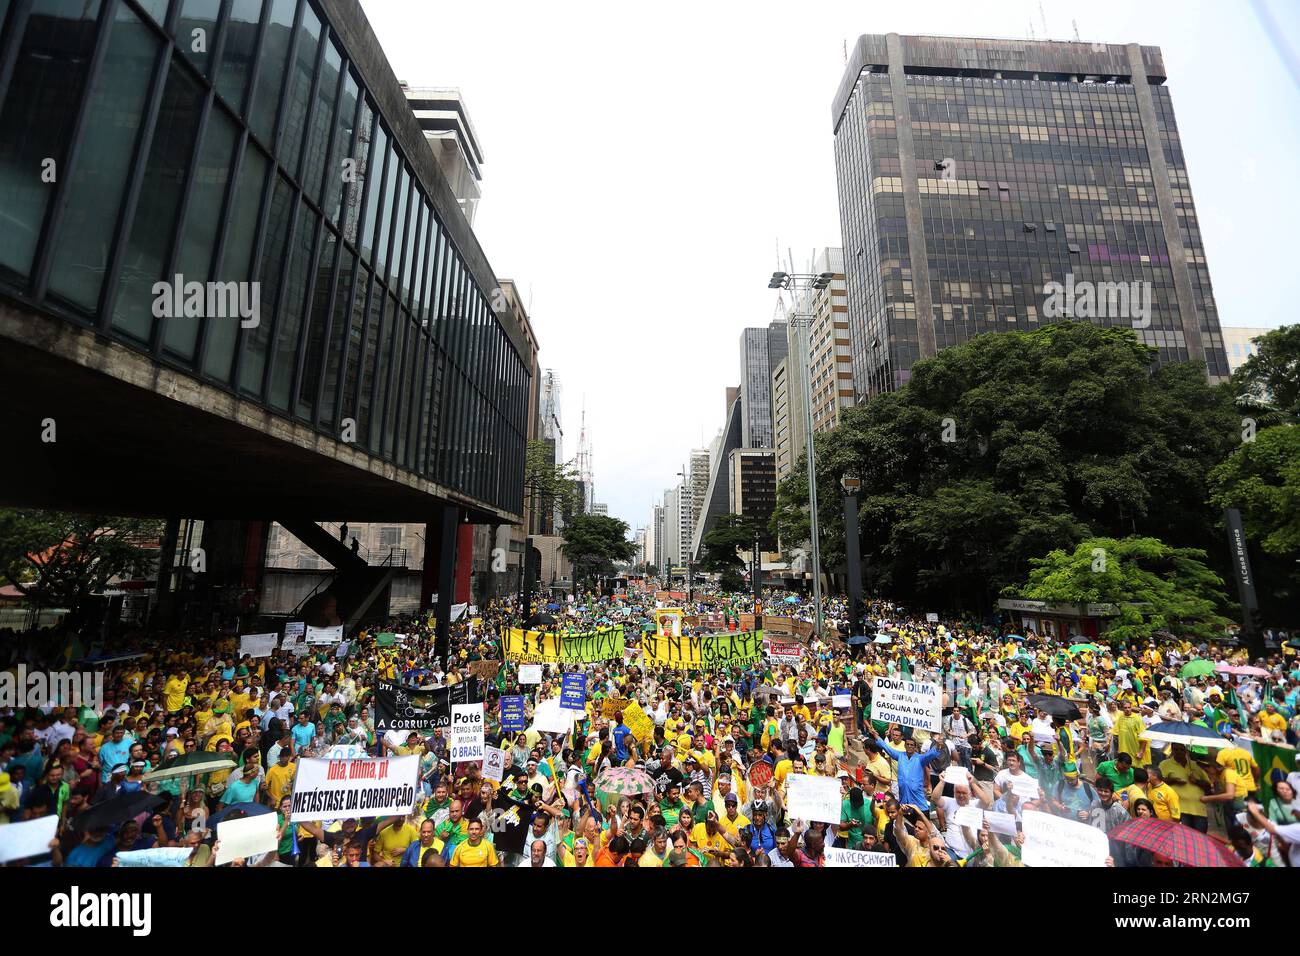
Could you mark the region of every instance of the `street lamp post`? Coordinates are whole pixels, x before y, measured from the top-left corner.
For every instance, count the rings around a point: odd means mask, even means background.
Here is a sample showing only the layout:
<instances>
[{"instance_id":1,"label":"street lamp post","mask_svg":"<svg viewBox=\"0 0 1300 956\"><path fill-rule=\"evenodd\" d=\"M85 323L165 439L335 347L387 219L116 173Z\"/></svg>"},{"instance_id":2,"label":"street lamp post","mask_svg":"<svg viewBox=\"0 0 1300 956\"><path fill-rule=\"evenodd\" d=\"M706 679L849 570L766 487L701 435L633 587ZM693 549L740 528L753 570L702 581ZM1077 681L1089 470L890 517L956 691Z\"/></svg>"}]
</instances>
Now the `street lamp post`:
<instances>
[{"instance_id":1,"label":"street lamp post","mask_svg":"<svg viewBox=\"0 0 1300 956\"><path fill-rule=\"evenodd\" d=\"M822 638L823 620L818 509L816 479L816 461L813 425L811 382L811 345L810 341L812 314L796 312L790 313L789 320L801 331L802 355L801 367L806 439L807 478L809 491L809 507L815 613L815 634ZM826 289L834 277L834 273L804 274L774 272L767 287L794 292Z\"/></svg>"},{"instance_id":2,"label":"street lamp post","mask_svg":"<svg viewBox=\"0 0 1300 956\"><path fill-rule=\"evenodd\" d=\"M855 476L845 475L841 478L841 486L844 492L844 525L846 549L846 568L848 579L849 603L849 637L853 637L857 630L861 614L861 601L862 595L860 557L860 544L858 524L858 504L857 493L861 486L860 479Z\"/></svg>"}]
</instances>

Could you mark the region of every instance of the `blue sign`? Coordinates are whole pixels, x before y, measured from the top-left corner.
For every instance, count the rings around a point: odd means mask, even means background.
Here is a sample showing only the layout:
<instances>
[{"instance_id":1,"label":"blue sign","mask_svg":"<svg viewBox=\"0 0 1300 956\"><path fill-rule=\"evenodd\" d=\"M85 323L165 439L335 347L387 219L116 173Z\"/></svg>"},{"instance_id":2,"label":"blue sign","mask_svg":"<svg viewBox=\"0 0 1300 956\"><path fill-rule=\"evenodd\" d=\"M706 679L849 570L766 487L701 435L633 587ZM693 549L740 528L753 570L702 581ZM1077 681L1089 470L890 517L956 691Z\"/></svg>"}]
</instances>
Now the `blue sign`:
<instances>
[{"instance_id":1,"label":"blue sign","mask_svg":"<svg viewBox=\"0 0 1300 956\"><path fill-rule=\"evenodd\" d=\"M524 698L521 694L514 696L504 696L500 698L500 725L503 732L517 732L526 730L527 722L525 714Z\"/></svg>"},{"instance_id":2,"label":"blue sign","mask_svg":"<svg viewBox=\"0 0 1300 956\"><path fill-rule=\"evenodd\" d=\"M579 672L562 674L561 695L561 709L584 710L587 696L586 688L587 674Z\"/></svg>"}]
</instances>

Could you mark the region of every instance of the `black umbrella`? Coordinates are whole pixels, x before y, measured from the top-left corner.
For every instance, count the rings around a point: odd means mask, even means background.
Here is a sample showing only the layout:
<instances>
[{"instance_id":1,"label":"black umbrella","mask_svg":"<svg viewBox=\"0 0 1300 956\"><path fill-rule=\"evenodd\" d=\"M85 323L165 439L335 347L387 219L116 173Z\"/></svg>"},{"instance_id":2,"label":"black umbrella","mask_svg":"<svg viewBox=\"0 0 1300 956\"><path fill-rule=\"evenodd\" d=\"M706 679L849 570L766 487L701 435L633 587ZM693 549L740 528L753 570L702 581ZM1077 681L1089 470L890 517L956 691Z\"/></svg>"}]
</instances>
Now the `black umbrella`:
<instances>
[{"instance_id":1,"label":"black umbrella","mask_svg":"<svg viewBox=\"0 0 1300 956\"><path fill-rule=\"evenodd\" d=\"M556 624L556 618L551 614L544 612L539 612L529 618L525 625L525 629L532 629L539 626L548 626Z\"/></svg>"},{"instance_id":2,"label":"black umbrella","mask_svg":"<svg viewBox=\"0 0 1300 956\"><path fill-rule=\"evenodd\" d=\"M91 809L86 811L74 819L75 827L80 831L106 829L144 813L152 811L164 803L163 797L141 790L118 795Z\"/></svg>"},{"instance_id":3,"label":"black umbrella","mask_svg":"<svg viewBox=\"0 0 1300 956\"><path fill-rule=\"evenodd\" d=\"M1068 698L1045 694L1032 694L1028 696L1028 704L1036 710L1043 711L1051 716L1069 720L1079 719L1081 714L1075 701Z\"/></svg>"}]
</instances>

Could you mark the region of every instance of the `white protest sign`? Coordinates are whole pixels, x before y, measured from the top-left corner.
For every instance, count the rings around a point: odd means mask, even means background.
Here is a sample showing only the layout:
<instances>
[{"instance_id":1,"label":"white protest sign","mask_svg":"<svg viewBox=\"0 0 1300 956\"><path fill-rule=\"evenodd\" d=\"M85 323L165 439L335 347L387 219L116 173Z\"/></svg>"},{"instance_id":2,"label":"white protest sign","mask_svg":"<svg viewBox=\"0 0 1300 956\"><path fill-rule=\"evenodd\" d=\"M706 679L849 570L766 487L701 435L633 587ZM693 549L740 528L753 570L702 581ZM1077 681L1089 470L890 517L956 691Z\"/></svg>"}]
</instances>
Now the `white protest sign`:
<instances>
[{"instance_id":1,"label":"white protest sign","mask_svg":"<svg viewBox=\"0 0 1300 956\"><path fill-rule=\"evenodd\" d=\"M927 622L932 623L937 623L939 619L938 613L930 612L926 614L926 618Z\"/></svg>"},{"instance_id":2,"label":"white protest sign","mask_svg":"<svg viewBox=\"0 0 1300 956\"><path fill-rule=\"evenodd\" d=\"M991 832L1010 836L1014 836L1017 831L1015 814L991 811L984 811L984 819L988 822Z\"/></svg>"},{"instance_id":3,"label":"white protest sign","mask_svg":"<svg viewBox=\"0 0 1300 956\"><path fill-rule=\"evenodd\" d=\"M971 777L970 771L959 765L954 764L946 767L941 776L943 781L955 785L969 785Z\"/></svg>"},{"instance_id":4,"label":"white protest sign","mask_svg":"<svg viewBox=\"0 0 1300 956\"><path fill-rule=\"evenodd\" d=\"M958 806L951 816L951 820L955 825L968 827L975 831L982 829L984 818L984 812L975 804L969 804L964 806Z\"/></svg>"},{"instance_id":5,"label":"white protest sign","mask_svg":"<svg viewBox=\"0 0 1300 956\"><path fill-rule=\"evenodd\" d=\"M803 774L791 774L786 777L787 791L787 812L789 817L806 821L824 822L837 825L842 818L842 803L839 780L835 777L819 777Z\"/></svg>"},{"instance_id":6,"label":"white protest sign","mask_svg":"<svg viewBox=\"0 0 1300 956\"><path fill-rule=\"evenodd\" d=\"M298 760L292 796L291 822L324 821L408 814L415 804L420 758L414 755L345 760L331 760L320 758L303 758Z\"/></svg>"},{"instance_id":7,"label":"white protest sign","mask_svg":"<svg viewBox=\"0 0 1300 956\"><path fill-rule=\"evenodd\" d=\"M873 683L871 719L907 727L936 731L942 731L941 716L942 693L938 684L897 677L876 676Z\"/></svg>"},{"instance_id":8,"label":"white protest sign","mask_svg":"<svg viewBox=\"0 0 1300 956\"><path fill-rule=\"evenodd\" d=\"M336 644L343 639L343 624L332 627L320 627L306 626L306 639L308 644Z\"/></svg>"},{"instance_id":9,"label":"white protest sign","mask_svg":"<svg viewBox=\"0 0 1300 956\"><path fill-rule=\"evenodd\" d=\"M277 816L274 812L256 816L221 821L216 825L217 849L215 864L220 865L235 859L258 856L277 850Z\"/></svg>"},{"instance_id":10,"label":"white protest sign","mask_svg":"<svg viewBox=\"0 0 1300 956\"><path fill-rule=\"evenodd\" d=\"M1037 800L1040 796L1040 788L1037 780L1028 774L1023 773L1019 774L1008 774L1004 779L1011 784L1012 790L1020 800Z\"/></svg>"},{"instance_id":11,"label":"white protest sign","mask_svg":"<svg viewBox=\"0 0 1300 956\"><path fill-rule=\"evenodd\" d=\"M560 698L556 697L538 703L535 709L533 723L529 729L540 732L551 733L566 733L572 729L576 711L562 709Z\"/></svg>"},{"instance_id":12,"label":"white protest sign","mask_svg":"<svg viewBox=\"0 0 1300 956\"><path fill-rule=\"evenodd\" d=\"M368 758L370 755L364 746L359 744L335 744L324 751L320 756L327 759L353 759ZM405 744L404 738L400 743L395 745Z\"/></svg>"},{"instance_id":13,"label":"white protest sign","mask_svg":"<svg viewBox=\"0 0 1300 956\"><path fill-rule=\"evenodd\" d=\"M304 622L287 622L284 626L284 643L285 645L299 641L304 638L306 626Z\"/></svg>"},{"instance_id":14,"label":"white protest sign","mask_svg":"<svg viewBox=\"0 0 1300 956\"><path fill-rule=\"evenodd\" d=\"M485 756L485 733L484 706L481 702L472 704L451 704L451 723L449 735L449 756L453 763L483 760Z\"/></svg>"},{"instance_id":15,"label":"white protest sign","mask_svg":"<svg viewBox=\"0 0 1300 956\"><path fill-rule=\"evenodd\" d=\"M1105 833L1089 825L1037 811L1024 811L1023 818L1024 844L1022 848L1022 862L1029 867L1103 867L1109 854L1109 843Z\"/></svg>"},{"instance_id":16,"label":"white protest sign","mask_svg":"<svg viewBox=\"0 0 1300 956\"><path fill-rule=\"evenodd\" d=\"M897 860L892 852L874 852L851 850L846 848L832 847L825 847L824 852L825 867L857 867L861 868L878 867L897 867Z\"/></svg>"},{"instance_id":17,"label":"white protest sign","mask_svg":"<svg viewBox=\"0 0 1300 956\"><path fill-rule=\"evenodd\" d=\"M56 814L50 814L30 820L13 822L0 827L0 865L11 861L50 853L49 844L55 837L60 817Z\"/></svg>"},{"instance_id":18,"label":"white protest sign","mask_svg":"<svg viewBox=\"0 0 1300 956\"><path fill-rule=\"evenodd\" d=\"M508 756L508 751L499 748L488 747L484 758L483 775L484 779L499 782L503 779L506 763Z\"/></svg>"},{"instance_id":19,"label":"white protest sign","mask_svg":"<svg viewBox=\"0 0 1300 956\"><path fill-rule=\"evenodd\" d=\"M248 655L255 658L266 657L270 656L277 646L279 641L278 635L273 633L241 635L239 653L241 657Z\"/></svg>"},{"instance_id":20,"label":"white protest sign","mask_svg":"<svg viewBox=\"0 0 1300 956\"><path fill-rule=\"evenodd\" d=\"M851 694L835 694L832 698L832 705L834 709L848 709L852 707Z\"/></svg>"},{"instance_id":21,"label":"white protest sign","mask_svg":"<svg viewBox=\"0 0 1300 956\"><path fill-rule=\"evenodd\" d=\"M466 614L469 606L467 602L452 605L450 612L450 621L454 623L460 620L460 618Z\"/></svg>"},{"instance_id":22,"label":"white protest sign","mask_svg":"<svg viewBox=\"0 0 1300 956\"><path fill-rule=\"evenodd\" d=\"M519 681L520 685L540 685L542 681L542 665L538 664L524 664L519 666Z\"/></svg>"}]
</instances>

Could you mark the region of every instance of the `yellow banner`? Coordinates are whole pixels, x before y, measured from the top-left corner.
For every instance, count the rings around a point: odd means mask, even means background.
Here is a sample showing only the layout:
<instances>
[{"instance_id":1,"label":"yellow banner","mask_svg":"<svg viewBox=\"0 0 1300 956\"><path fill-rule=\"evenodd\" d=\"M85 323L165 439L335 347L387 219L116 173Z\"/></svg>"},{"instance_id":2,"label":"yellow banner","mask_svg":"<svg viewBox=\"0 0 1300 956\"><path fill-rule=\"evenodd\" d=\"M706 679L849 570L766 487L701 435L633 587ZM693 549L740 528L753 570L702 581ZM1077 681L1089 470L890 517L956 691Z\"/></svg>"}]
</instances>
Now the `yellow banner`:
<instances>
[{"instance_id":1,"label":"yellow banner","mask_svg":"<svg viewBox=\"0 0 1300 956\"><path fill-rule=\"evenodd\" d=\"M579 633L558 633L523 630L519 628L506 629L503 636L503 651L505 659L518 663L564 662L569 663L595 663L622 659L624 648L624 628L620 625L611 628Z\"/></svg>"},{"instance_id":2,"label":"yellow banner","mask_svg":"<svg viewBox=\"0 0 1300 956\"><path fill-rule=\"evenodd\" d=\"M623 711L623 721L637 740L644 744L653 741L655 723L652 719L648 716L637 702L633 701Z\"/></svg>"},{"instance_id":3,"label":"yellow banner","mask_svg":"<svg viewBox=\"0 0 1300 956\"><path fill-rule=\"evenodd\" d=\"M654 632L642 635L641 644L646 664L679 668L729 666L761 661L763 631L749 631L689 637L664 637Z\"/></svg>"}]
</instances>

